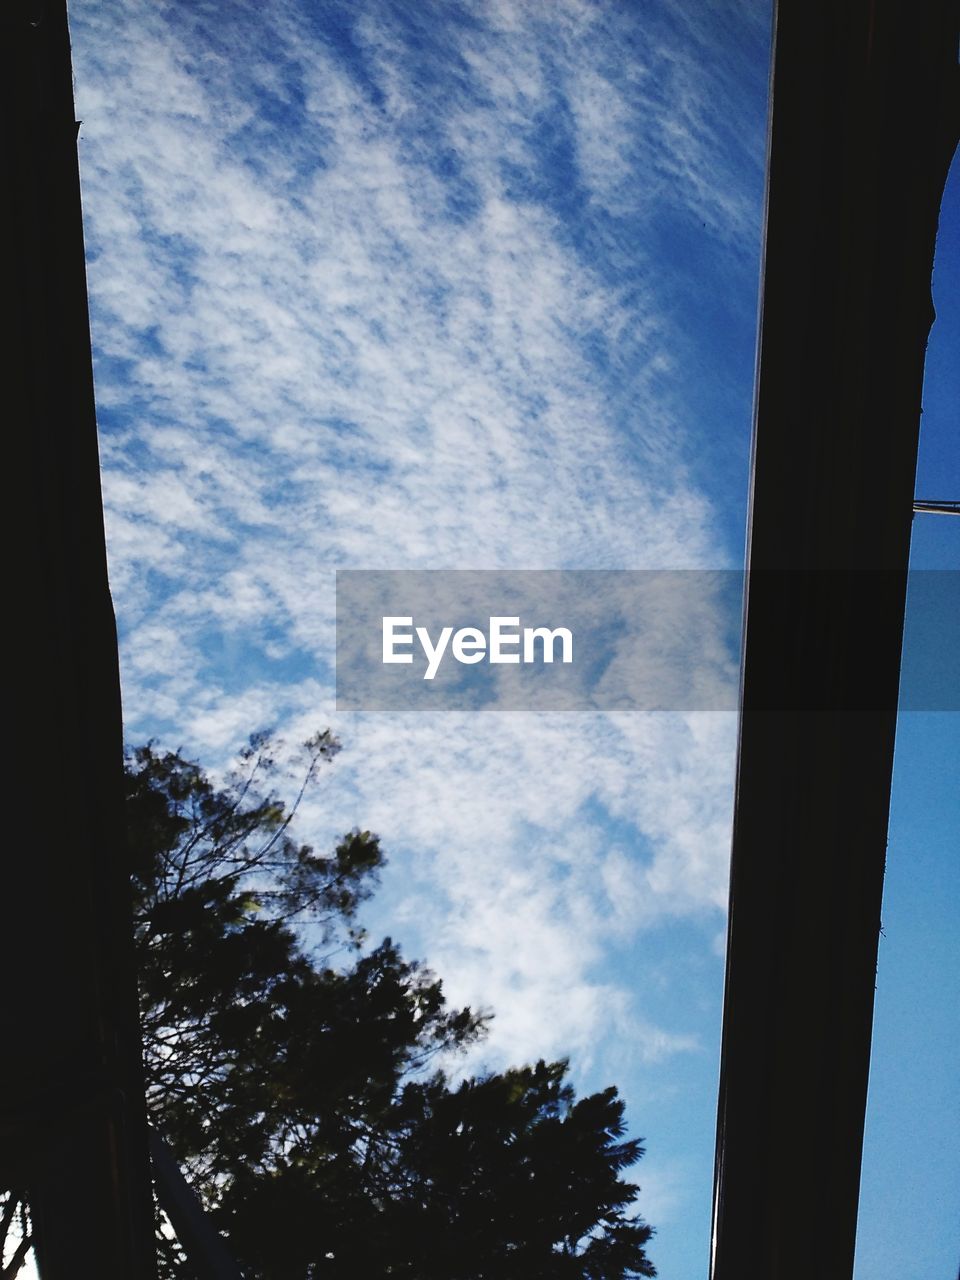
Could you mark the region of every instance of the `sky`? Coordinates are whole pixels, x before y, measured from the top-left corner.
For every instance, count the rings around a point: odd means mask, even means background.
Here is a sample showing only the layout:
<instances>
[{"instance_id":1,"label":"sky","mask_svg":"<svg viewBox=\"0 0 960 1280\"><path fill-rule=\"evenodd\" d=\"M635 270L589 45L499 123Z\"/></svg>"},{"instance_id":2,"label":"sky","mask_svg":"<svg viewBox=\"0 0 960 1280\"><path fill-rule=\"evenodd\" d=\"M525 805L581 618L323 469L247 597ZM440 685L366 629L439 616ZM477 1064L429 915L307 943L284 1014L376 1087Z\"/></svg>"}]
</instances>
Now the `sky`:
<instances>
[{"instance_id":1,"label":"sky","mask_svg":"<svg viewBox=\"0 0 960 1280\"><path fill-rule=\"evenodd\" d=\"M855 1280L898 1276L908 1280L957 1276L960 1257L960 934L956 926L960 896L960 769L960 713L902 711L898 719L876 990L873 1045L866 1123ZM936 318L927 348L916 491L918 498L960 499L960 159L955 155L944 195L932 284ZM960 565L960 518L918 514L914 516L911 567L955 573ZM909 661L911 645L921 641L908 593L904 664ZM960 618L940 620L955 663Z\"/></svg>"},{"instance_id":2,"label":"sky","mask_svg":"<svg viewBox=\"0 0 960 1280\"><path fill-rule=\"evenodd\" d=\"M374 938L388 932L442 975L450 999L493 1009L492 1031L469 1070L567 1054L578 1090L619 1085L633 1134L646 1138L638 1208L658 1230L649 1253L665 1280L693 1280L707 1271L735 726L731 712L521 715L337 713L333 697L335 569L740 569L744 553L771 13L761 0L705 3L484 0L149 4L142 0L75 0L71 23L110 576L119 623L126 740L154 738L218 771L254 729L273 728L292 744L330 725L344 749L301 809L301 832L321 843L356 825L379 832L390 863L365 920ZM898 1108L923 1109L881 1065L864 1230L872 1241L891 1216ZM920 477L960 488L946 394L929 401ZM898 1035L923 1044L929 1019L909 1012L911 981L894 957L900 1000L878 1006L878 1061L897 1061ZM921 726L898 757L903 855L915 850L919 763L934 741ZM945 519L919 536L919 565L949 567L958 545ZM928 1261L956 1256L945 1212L930 1215ZM905 1279L951 1272L893 1267L879 1245L863 1277ZM955 715L938 718L935 761L959 746ZM939 875L950 831L922 805ZM924 926L921 907L905 905L906 953ZM943 1083L942 1055L932 1051L929 1079ZM951 358L941 352L938 386L950 382ZM956 212L949 271L957 272Z\"/></svg>"}]
</instances>

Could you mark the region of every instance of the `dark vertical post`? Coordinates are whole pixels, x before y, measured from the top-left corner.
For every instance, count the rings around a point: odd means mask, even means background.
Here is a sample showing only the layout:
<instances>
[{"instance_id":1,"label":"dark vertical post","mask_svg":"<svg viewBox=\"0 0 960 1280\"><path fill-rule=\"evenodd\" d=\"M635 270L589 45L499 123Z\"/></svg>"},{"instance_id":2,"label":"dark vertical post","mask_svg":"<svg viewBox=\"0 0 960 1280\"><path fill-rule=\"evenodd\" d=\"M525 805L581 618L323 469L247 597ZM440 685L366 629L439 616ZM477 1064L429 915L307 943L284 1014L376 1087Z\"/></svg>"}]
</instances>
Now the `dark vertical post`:
<instances>
[{"instance_id":1,"label":"dark vertical post","mask_svg":"<svg viewBox=\"0 0 960 1280\"><path fill-rule=\"evenodd\" d=\"M112 1279L151 1276L153 1267L152 1210L127 877L123 848L121 719L115 626L107 581L89 333L68 25L64 0L12 0L0 18L2 41L4 203L10 223L4 241L8 354L12 356L5 381L7 501L18 513L7 545L10 667L12 769L6 776L7 821L4 880L3 1128L3 1183L26 1192L33 1212L38 1260L45 1280L88 1273ZM14 817L24 833L14 836Z\"/></svg>"},{"instance_id":2,"label":"dark vertical post","mask_svg":"<svg viewBox=\"0 0 960 1280\"><path fill-rule=\"evenodd\" d=\"M761 330L758 361L741 710L719 1107L712 1280L848 1280L852 1272L923 365L932 311L929 290L939 203L957 132L957 9L953 0L780 0L776 14Z\"/></svg>"},{"instance_id":3,"label":"dark vertical post","mask_svg":"<svg viewBox=\"0 0 960 1280\"><path fill-rule=\"evenodd\" d=\"M193 1270L207 1280L243 1280L242 1274L230 1255L224 1241L205 1214L201 1202L182 1174L173 1153L157 1131L152 1129L149 1133L150 1150L156 1175L157 1197Z\"/></svg>"}]
</instances>

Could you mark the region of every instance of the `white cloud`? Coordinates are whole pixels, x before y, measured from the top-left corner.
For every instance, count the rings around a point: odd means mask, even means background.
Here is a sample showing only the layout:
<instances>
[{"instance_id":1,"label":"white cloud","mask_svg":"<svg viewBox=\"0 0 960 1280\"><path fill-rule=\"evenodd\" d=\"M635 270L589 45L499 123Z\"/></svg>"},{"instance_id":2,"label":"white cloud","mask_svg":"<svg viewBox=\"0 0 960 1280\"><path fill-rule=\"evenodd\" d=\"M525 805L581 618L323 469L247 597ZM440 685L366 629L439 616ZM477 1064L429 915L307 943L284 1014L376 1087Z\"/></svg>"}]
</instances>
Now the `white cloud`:
<instances>
[{"instance_id":1,"label":"white cloud","mask_svg":"<svg viewBox=\"0 0 960 1280\"><path fill-rule=\"evenodd\" d=\"M545 186L541 130L565 122L573 182L605 217L668 208L708 224L728 253L754 228L755 213L729 176L745 160L716 121L715 98L729 77L667 42L668 25L619 62L592 6L479 5L470 28L443 27L430 57L450 74L432 91L417 79L399 33L370 16L356 27L371 88L279 2L258 14L219 10L216 40L189 7L131 2L74 7L75 48L111 570L121 629L128 733L162 730L213 762L263 723L307 730L334 722L348 747L305 821L327 830L359 823L380 831L393 861L387 896L456 998L493 1004L498 1014L491 1055L588 1051L613 1028L653 1058L694 1046L687 1032L656 1029L611 967L611 950L669 914L712 920L724 908L732 746L730 717L646 717L527 723L517 718L336 721L329 692L334 567L696 567L722 561L708 504L682 462L697 427L686 420L672 324L641 240L611 249L607 268L577 245ZM303 671L274 675L266 657L301 656ZM450 172L436 166L442 141Z\"/></svg>"}]
</instances>

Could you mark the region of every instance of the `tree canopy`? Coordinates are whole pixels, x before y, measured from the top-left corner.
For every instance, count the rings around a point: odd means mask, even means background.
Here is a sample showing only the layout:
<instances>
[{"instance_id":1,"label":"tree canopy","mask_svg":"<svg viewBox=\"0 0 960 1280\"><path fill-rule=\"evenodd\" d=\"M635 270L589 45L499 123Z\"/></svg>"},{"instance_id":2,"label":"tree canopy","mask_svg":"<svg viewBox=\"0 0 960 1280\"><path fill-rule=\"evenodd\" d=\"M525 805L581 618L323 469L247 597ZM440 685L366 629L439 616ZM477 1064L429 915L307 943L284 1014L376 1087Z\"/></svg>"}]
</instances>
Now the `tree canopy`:
<instances>
[{"instance_id":1,"label":"tree canopy","mask_svg":"<svg viewBox=\"0 0 960 1280\"><path fill-rule=\"evenodd\" d=\"M485 1034L488 1015L448 1007L440 980L419 962L406 960L390 937L372 946L357 925L357 908L374 891L384 859L377 836L355 829L325 855L294 839L291 821L300 797L287 806L274 797L270 742L253 738L235 773L219 786L183 755L142 747L127 756L126 789L149 1112L247 1276L284 1280L399 1277L412 1280L616 1280L656 1274L644 1251L652 1230L632 1210L637 1188L622 1176L643 1154L640 1140L625 1138L624 1105L613 1087L577 1101L562 1060L458 1080L449 1075L456 1054ZM308 742L303 789L339 746L326 732ZM187 1274L179 1247L166 1232L160 1238L163 1273Z\"/></svg>"}]
</instances>

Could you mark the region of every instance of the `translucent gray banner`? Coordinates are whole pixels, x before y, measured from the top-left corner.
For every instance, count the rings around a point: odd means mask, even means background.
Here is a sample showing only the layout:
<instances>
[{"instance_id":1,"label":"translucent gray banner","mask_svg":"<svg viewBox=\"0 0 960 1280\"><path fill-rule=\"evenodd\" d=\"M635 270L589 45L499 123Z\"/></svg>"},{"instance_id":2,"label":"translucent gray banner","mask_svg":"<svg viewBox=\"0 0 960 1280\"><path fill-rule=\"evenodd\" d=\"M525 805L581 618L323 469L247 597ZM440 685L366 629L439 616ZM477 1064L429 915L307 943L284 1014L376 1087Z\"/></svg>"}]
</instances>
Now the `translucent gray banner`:
<instances>
[{"instance_id":1,"label":"translucent gray banner","mask_svg":"<svg viewBox=\"0 0 960 1280\"><path fill-rule=\"evenodd\" d=\"M417 709L547 712L619 711L731 711L737 709L744 574L734 571L671 570L441 571L344 570L337 573L336 697L338 710L377 712ZM907 710L960 710L960 637L960 573L922 571L910 575L908 619L900 708ZM787 607L810 600L813 583L818 608L868 611L878 592L903 588L891 574L766 575L763 587ZM842 684L823 696L834 710L844 701ZM869 685L869 644L855 671ZM807 691L800 709L817 707ZM867 709L855 700L848 709Z\"/></svg>"}]
</instances>

